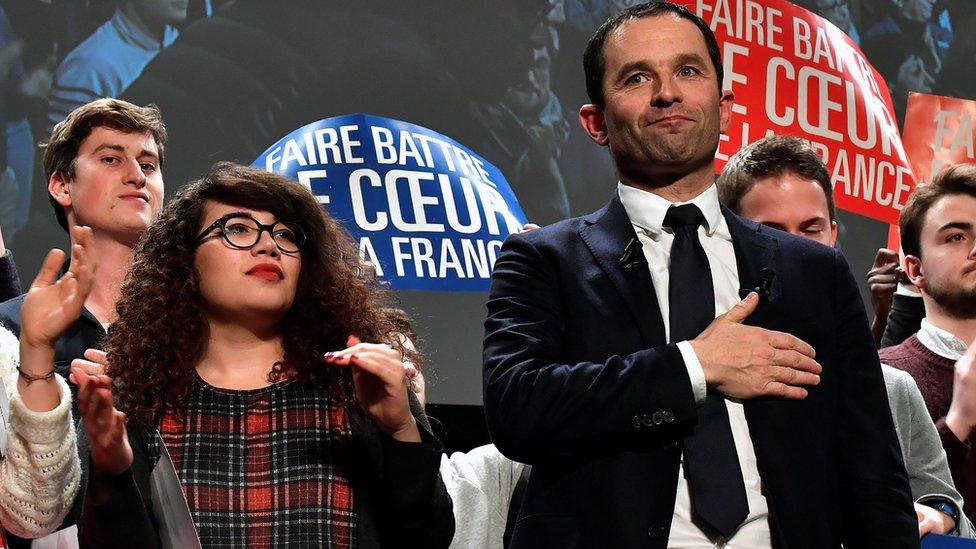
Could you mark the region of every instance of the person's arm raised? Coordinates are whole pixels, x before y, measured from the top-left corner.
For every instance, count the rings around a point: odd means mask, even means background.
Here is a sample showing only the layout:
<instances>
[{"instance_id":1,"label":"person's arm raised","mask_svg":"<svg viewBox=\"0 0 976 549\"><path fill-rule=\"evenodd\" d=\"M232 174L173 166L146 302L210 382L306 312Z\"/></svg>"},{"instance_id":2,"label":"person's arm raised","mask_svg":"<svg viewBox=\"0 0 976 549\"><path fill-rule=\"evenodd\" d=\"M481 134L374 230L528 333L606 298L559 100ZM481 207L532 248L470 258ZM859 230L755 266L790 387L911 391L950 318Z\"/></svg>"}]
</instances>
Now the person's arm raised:
<instances>
[{"instance_id":1,"label":"person's arm raised","mask_svg":"<svg viewBox=\"0 0 976 549\"><path fill-rule=\"evenodd\" d=\"M74 363L71 368L71 378L78 386L78 402L79 412L90 440L93 474L117 476L129 469L133 461L133 452L128 440L125 414L115 408L112 393L112 379L105 375L89 374L90 369Z\"/></svg>"},{"instance_id":2,"label":"person's arm raised","mask_svg":"<svg viewBox=\"0 0 976 549\"><path fill-rule=\"evenodd\" d=\"M65 254L59 250L50 251L25 298L21 311L20 362L17 389L25 405L33 411L46 411L54 409L63 397L54 378L54 348L58 339L80 316L86 299L91 290L95 272L95 264L88 248L92 237L91 228L74 226L71 230L73 244L71 248L71 264L68 271L59 279L55 280Z\"/></svg>"},{"instance_id":3,"label":"person's arm raised","mask_svg":"<svg viewBox=\"0 0 976 549\"><path fill-rule=\"evenodd\" d=\"M406 390L408 383L402 357L399 352L386 344L372 343L363 343L355 336L349 336L347 343L348 347L339 351L327 353L324 360L329 364L336 366L350 366L353 370L353 379L357 402L383 432L396 440L404 442L420 442L421 438L416 421L410 409Z\"/></svg>"},{"instance_id":4,"label":"person's arm raised","mask_svg":"<svg viewBox=\"0 0 976 549\"><path fill-rule=\"evenodd\" d=\"M898 264L898 252L881 247L877 252L871 269L867 274L867 282L869 287L874 317L871 324L871 330L876 344L880 344L887 325L888 316L891 312L893 296L896 290L899 278Z\"/></svg>"}]
</instances>

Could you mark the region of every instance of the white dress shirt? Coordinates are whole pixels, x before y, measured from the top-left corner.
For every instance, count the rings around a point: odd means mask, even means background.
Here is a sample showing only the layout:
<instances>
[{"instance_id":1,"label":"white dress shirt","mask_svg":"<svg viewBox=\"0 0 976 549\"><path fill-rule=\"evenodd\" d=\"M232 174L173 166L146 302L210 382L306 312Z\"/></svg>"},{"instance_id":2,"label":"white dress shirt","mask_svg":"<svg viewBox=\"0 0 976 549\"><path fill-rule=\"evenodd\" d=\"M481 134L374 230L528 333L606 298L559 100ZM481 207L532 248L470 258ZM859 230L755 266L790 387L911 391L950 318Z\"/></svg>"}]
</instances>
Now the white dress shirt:
<instances>
[{"instance_id":1,"label":"white dress shirt","mask_svg":"<svg viewBox=\"0 0 976 549\"><path fill-rule=\"evenodd\" d=\"M916 335L920 343L931 351L943 357L951 360L958 361L965 353L967 349L967 344L952 333L935 326L925 318L922 318L920 328Z\"/></svg>"},{"instance_id":2,"label":"white dress shirt","mask_svg":"<svg viewBox=\"0 0 976 549\"><path fill-rule=\"evenodd\" d=\"M728 539L712 540L692 521L689 487L682 466L679 470L677 495L668 545L669 549L719 547L733 549L768 548L771 544L767 503L761 492L761 481L756 463L756 458L742 404L727 398L728 415L745 486L749 512L743 524ZM660 196L618 183L618 194L639 239L647 262L662 317L666 337L670 342L669 313L669 263L673 234L662 226L668 209L672 204ZM739 281L731 235L719 205L717 188L713 185L690 201L703 212L705 225L698 228L698 235L710 265L714 290L716 316L724 314L738 302ZM677 342L689 374L697 403L701 405L706 397L706 386L701 364L688 341Z\"/></svg>"}]
</instances>

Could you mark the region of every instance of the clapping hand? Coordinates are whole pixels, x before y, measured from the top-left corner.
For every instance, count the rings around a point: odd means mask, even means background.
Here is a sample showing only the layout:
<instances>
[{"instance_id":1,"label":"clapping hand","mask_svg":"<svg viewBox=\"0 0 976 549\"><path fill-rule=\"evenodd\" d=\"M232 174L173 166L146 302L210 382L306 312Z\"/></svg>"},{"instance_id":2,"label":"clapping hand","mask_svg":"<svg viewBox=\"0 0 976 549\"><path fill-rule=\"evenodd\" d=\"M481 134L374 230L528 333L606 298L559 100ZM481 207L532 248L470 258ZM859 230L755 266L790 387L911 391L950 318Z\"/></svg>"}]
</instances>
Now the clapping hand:
<instances>
[{"instance_id":1,"label":"clapping hand","mask_svg":"<svg viewBox=\"0 0 976 549\"><path fill-rule=\"evenodd\" d=\"M882 248L877 251L871 270L867 273L867 282L870 290L872 306L877 317L886 319L892 305L892 297L896 290L900 275L898 252L890 249Z\"/></svg>"},{"instance_id":2,"label":"clapping hand","mask_svg":"<svg viewBox=\"0 0 976 549\"><path fill-rule=\"evenodd\" d=\"M48 411L54 409L61 400L59 391L53 381L54 357L54 347L57 340L80 316L94 280L95 265L89 249L92 233L91 228L75 226L70 229L73 243L71 250L71 264L67 272L55 281L57 273L64 259L64 252L55 249L50 251L25 297L21 310L20 361L20 378L18 382L18 390L25 405L35 411Z\"/></svg>"},{"instance_id":3,"label":"clapping hand","mask_svg":"<svg viewBox=\"0 0 976 549\"><path fill-rule=\"evenodd\" d=\"M898 284L905 276L899 265L899 256L897 251L882 248L877 251L872 268L867 275L867 280L870 292L872 305L875 315L871 325L872 332L876 344L880 344L887 323L887 319L892 306L892 300Z\"/></svg>"},{"instance_id":4,"label":"clapping hand","mask_svg":"<svg viewBox=\"0 0 976 549\"><path fill-rule=\"evenodd\" d=\"M966 352L956 363L954 369L954 378L951 403L946 418L946 425L961 442L966 443L976 425L976 342L971 342Z\"/></svg>"},{"instance_id":5,"label":"clapping hand","mask_svg":"<svg viewBox=\"0 0 976 549\"><path fill-rule=\"evenodd\" d=\"M80 369L89 376L97 376L106 374L108 365L106 352L100 350L89 348L84 353L84 359L72 359L71 366L72 371L76 368ZM78 384L72 372L69 378L72 382Z\"/></svg>"},{"instance_id":6,"label":"clapping hand","mask_svg":"<svg viewBox=\"0 0 976 549\"><path fill-rule=\"evenodd\" d=\"M346 348L340 351L326 353L324 359L327 364L339 367L351 367L357 402L383 431L396 440L411 442L420 442L421 440L416 421L410 410L407 389L407 375L400 352L385 344L363 343L355 336L349 336Z\"/></svg>"},{"instance_id":7,"label":"clapping hand","mask_svg":"<svg viewBox=\"0 0 976 549\"><path fill-rule=\"evenodd\" d=\"M71 230L72 241L70 266L67 272L55 281L57 273L64 259L64 252L54 249L49 252L25 297L21 312L22 329L21 334L22 345L33 347L52 347L68 327L79 318L92 287L96 267L89 249L92 237L92 230L87 227L73 226Z\"/></svg>"},{"instance_id":8,"label":"clapping hand","mask_svg":"<svg viewBox=\"0 0 976 549\"><path fill-rule=\"evenodd\" d=\"M84 355L102 362L77 360L72 363L70 378L79 387L78 398L79 411L90 439L91 447L91 457L94 470L114 476L122 473L131 467L133 460L133 452L129 443L125 423L125 414L115 408L111 392L112 380L106 375L92 373L100 368L105 369L104 354L90 349Z\"/></svg>"}]
</instances>

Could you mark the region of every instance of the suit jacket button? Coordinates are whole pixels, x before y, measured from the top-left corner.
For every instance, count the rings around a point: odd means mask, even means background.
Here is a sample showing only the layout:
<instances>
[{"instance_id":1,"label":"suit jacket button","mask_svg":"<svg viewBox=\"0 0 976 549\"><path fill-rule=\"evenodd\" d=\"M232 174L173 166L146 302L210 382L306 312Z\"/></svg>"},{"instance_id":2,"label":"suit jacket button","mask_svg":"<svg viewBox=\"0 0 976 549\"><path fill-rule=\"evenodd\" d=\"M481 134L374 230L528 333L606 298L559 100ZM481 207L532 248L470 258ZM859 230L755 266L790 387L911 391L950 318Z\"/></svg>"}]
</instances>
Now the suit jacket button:
<instances>
[{"instance_id":1,"label":"suit jacket button","mask_svg":"<svg viewBox=\"0 0 976 549\"><path fill-rule=\"evenodd\" d=\"M643 414L641 417L641 424L645 427L651 427L655 425L652 414Z\"/></svg>"},{"instance_id":2,"label":"suit jacket button","mask_svg":"<svg viewBox=\"0 0 976 549\"><path fill-rule=\"evenodd\" d=\"M675 419L673 412L669 411L663 411L662 414L665 423L673 423Z\"/></svg>"},{"instance_id":3,"label":"suit jacket button","mask_svg":"<svg viewBox=\"0 0 976 549\"><path fill-rule=\"evenodd\" d=\"M635 429L639 429L642 427L641 422L641 416L639 415L635 415L632 419L632 425Z\"/></svg>"},{"instance_id":4,"label":"suit jacket button","mask_svg":"<svg viewBox=\"0 0 976 549\"><path fill-rule=\"evenodd\" d=\"M655 426L658 426L665 422L665 417L663 412L659 411L655 411L652 415L652 421Z\"/></svg>"},{"instance_id":5,"label":"suit jacket button","mask_svg":"<svg viewBox=\"0 0 976 549\"><path fill-rule=\"evenodd\" d=\"M665 539L667 536L667 527L660 524L651 525L648 529L648 536L654 539Z\"/></svg>"}]
</instances>

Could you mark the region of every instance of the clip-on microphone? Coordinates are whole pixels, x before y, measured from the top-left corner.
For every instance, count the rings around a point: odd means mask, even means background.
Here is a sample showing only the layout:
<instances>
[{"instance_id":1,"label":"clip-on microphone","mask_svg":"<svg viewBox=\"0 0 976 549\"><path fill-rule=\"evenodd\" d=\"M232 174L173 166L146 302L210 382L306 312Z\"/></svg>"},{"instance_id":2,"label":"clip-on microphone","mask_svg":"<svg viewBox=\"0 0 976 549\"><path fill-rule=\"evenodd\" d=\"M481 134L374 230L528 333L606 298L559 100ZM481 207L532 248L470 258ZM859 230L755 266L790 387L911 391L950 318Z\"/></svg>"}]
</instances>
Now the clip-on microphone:
<instances>
[{"instance_id":1,"label":"clip-on microphone","mask_svg":"<svg viewBox=\"0 0 976 549\"><path fill-rule=\"evenodd\" d=\"M768 299L775 277L775 273L772 268L764 267L760 270L759 279L757 285L753 288L743 288L739 290L740 298L744 299L749 293L754 291L759 295L760 299Z\"/></svg>"},{"instance_id":2,"label":"clip-on microphone","mask_svg":"<svg viewBox=\"0 0 976 549\"><path fill-rule=\"evenodd\" d=\"M640 266L646 266L647 262L643 255L642 246L636 237L630 240L625 249L618 262L621 267L626 271L630 271Z\"/></svg>"}]
</instances>

